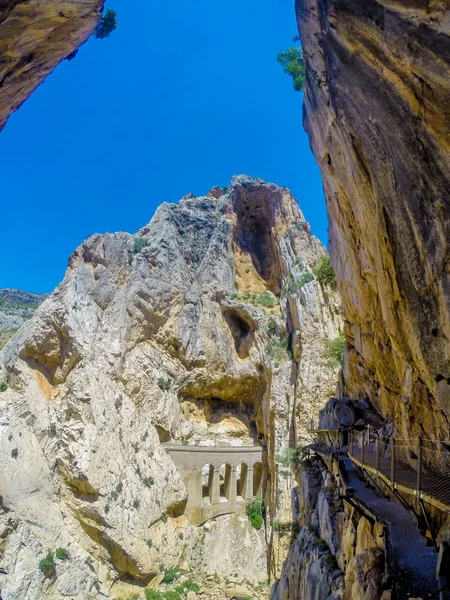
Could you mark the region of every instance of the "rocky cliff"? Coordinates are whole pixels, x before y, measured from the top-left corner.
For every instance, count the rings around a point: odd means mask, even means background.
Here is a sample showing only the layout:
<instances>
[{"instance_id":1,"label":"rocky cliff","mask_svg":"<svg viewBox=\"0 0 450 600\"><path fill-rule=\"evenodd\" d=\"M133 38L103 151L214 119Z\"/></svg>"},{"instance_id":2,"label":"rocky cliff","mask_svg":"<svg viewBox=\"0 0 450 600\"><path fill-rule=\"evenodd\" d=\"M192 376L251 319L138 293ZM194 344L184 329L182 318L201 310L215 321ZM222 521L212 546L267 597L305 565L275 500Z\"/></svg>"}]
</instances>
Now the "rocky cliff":
<instances>
[{"instance_id":1,"label":"rocky cliff","mask_svg":"<svg viewBox=\"0 0 450 600\"><path fill-rule=\"evenodd\" d=\"M346 340L340 400L332 399L321 419L321 427L353 426L355 418L344 423L357 405L359 414L375 418L374 429L380 428L380 416L390 425L379 430L376 437L394 435L404 438L448 439L450 414L449 327L449 266L450 118L449 109L450 35L448 2L412 2L296 0L296 14L307 68L304 99L304 124L323 176L329 219L330 252L342 297ZM290 550L280 579L273 589L273 600L319 600L430 597L437 593L435 557L418 530L414 514L395 503L396 496L376 478L387 499L352 472L351 491L343 489L345 467L354 468L347 458L333 464L329 438L299 468L293 506L301 529ZM445 513L426 506L438 542L449 539ZM422 509L412 496L406 496L423 528ZM406 593L408 585L416 588L414 593ZM380 414L369 409L371 401Z\"/></svg>"},{"instance_id":2,"label":"rocky cliff","mask_svg":"<svg viewBox=\"0 0 450 600\"><path fill-rule=\"evenodd\" d=\"M2 597L20 599L68 597L86 600L142 592L143 585L157 586L169 568L183 567L185 574L200 582L205 599L244 596L263 597L268 572L278 574L284 556L285 532L292 527L290 476L282 471L290 449L304 436L308 419L316 414L336 387L337 369L327 358L328 343L340 334L340 304L334 287L315 279L313 270L325 255L288 189L239 175L227 189L214 188L203 197L186 196L177 204L161 204L151 222L135 235L121 233L90 236L72 255L64 281L1 351L0 358L6 390L0 394L0 586ZM188 450L199 445L261 446L264 458L262 489L266 507L265 524L259 531L251 526L246 515L226 514L194 527L185 516L187 484L163 445L168 442ZM70 555L45 576L38 567L39 560L59 546Z\"/></svg>"},{"instance_id":3,"label":"rocky cliff","mask_svg":"<svg viewBox=\"0 0 450 600\"><path fill-rule=\"evenodd\" d=\"M30 0L26 2L22 0L5 0L0 3L0 54L2 58L0 68L0 130L3 128L10 114L17 110L33 91L58 64L89 38L100 18L100 12L105 0Z\"/></svg>"},{"instance_id":4,"label":"rocky cliff","mask_svg":"<svg viewBox=\"0 0 450 600\"><path fill-rule=\"evenodd\" d=\"M298 24L307 65L304 111L304 123L323 176L330 223L330 252L343 302L348 348L344 365L345 393L354 397L369 397L388 420L393 421L399 435L425 435L432 438L447 438L450 419L450 372L449 368L450 306L449 302L450 90L448 83L450 63L450 34L448 2L415 1L396 3L379 0L296 0Z\"/></svg>"}]
</instances>

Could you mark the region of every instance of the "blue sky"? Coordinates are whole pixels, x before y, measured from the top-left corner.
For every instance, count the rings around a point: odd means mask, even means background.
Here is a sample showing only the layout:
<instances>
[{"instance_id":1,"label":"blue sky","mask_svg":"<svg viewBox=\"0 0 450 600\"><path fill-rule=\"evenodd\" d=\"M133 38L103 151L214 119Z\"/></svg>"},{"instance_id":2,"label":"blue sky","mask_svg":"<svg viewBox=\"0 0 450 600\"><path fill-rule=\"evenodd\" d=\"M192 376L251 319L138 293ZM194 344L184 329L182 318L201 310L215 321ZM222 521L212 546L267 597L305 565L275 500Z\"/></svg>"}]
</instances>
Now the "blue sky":
<instances>
[{"instance_id":1,"label":"blue sky","mask_svg":"<svg viewBox=\"0 0 450 600\"><path fill-rule=\"evenodd\" d=\"M290 46L296 32L293 0L196 0L190 3L185 0L109 0L107 6L117 10L119 27L107 40L89 40L72 62L64 61L10 119L0 138L2 165L3 225L0 240L0 287L16 287L38 292L51 291L63 277L70 253L89 235L96 232L135 231L150 220L157 206L164 201L175 202L188 191L200 196L214 185L226 185L234 174L245 173L290 187L315 232L325 243L327 226L321 179L302 126L302 95L293 90L291 81L275 60L278 52Z\"/></svg>"}]
</instances>

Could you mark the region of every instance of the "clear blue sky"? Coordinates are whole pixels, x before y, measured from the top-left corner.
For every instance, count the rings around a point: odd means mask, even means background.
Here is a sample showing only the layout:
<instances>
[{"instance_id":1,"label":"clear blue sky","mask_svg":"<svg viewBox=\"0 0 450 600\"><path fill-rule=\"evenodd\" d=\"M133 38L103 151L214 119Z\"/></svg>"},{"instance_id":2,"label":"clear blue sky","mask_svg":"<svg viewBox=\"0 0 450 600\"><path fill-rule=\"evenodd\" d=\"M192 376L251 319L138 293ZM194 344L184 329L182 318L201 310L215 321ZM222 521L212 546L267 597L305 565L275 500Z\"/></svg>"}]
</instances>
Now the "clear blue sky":
<instances>
[{"instance_id":1,"label":"clear blue sky","mask_svg":"<svg viewBox=\"0 0 450 600\"><path fill-rule=\"evenodd\" d=\"M109 0L108 6L117 10L119 27L107 40L89 40L72 62L64 61L10 119L0 138L2 162L2 218L0 287L16 287L38 292L51 291L63 277L70 253L89 235L96 232L135 231L150 220L157 206L164 201L175 202L188 191L200 196L214 185L226 185L234 174L247 173L291 188L314 232L325 242L327 225L321 179L302 126L302 95L293 90L291 81L275 60L278 52L290 46L296 32L293 0L196 0L190 3L185 0Z\"/></svg>"}]
</instances>

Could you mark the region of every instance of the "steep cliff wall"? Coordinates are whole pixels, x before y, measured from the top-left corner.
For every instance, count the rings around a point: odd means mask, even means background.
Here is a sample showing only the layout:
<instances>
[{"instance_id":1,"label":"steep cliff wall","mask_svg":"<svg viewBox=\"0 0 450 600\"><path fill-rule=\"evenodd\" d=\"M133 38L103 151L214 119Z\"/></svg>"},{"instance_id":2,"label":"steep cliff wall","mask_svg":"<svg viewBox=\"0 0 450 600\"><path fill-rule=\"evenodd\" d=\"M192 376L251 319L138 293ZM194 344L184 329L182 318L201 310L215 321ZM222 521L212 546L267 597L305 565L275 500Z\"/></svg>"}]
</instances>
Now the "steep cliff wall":
<instances>
[{"instance_id":1,"label":"steep cliff wall","mask_svg":"<svg viewBox=\"0 0 450 600\"><path fill-rule=\"evenodd\" d=\"M100 18L100 12L105 0L77 0L73 1L61 0L54 1L50 0L7 0L0 3L0 54L1 58L0 71L0 130L3 128L10 114L17 110L49 73L91 35Z\"/></svg>"},{"instance_id":2,"label":"steep cliff wall","mask_svg":"<svg viewBox=\"0 0 450 600\"><path fill-rule=\"evenodd\" d=\"M386 560L386 546L383 531L383 524L367 518L350 504L342 500L337 481L332 472L323 461L316 457L303 463L298 474L298 487L295 491L298 495L298 513L300 532L293 543L284 565L281 577L272 590L272 600L367 600L391 599L389 594L383 595L383 586L385 582Z\"/></svg>"},{"instance_id":3,"label":"steep cliff wall","mask_svg":"<svg viewBox=\"0 0 450 600\"><path fill-rule=\"evenodd\" d=\"M151 222L135 235L121 233L90 236L72 255L64 281L1 351L0 360L7 391L0 393L0 531L0 588L3 595L23 599L71 597L86 600L141 592L140 586L159 584L164 569L181 565L208 586L219 580L220 597L233 597L235 582L251 586L253 598L263 597L261 582L281 567L273 550L279 534L275 521L292 526L289 478L278 472L279 462L335 389L338 370L327 365L326 342L340 332L340 304L335 290L316 281L311 270L326 253L321 243L313 236L289 190L244 176L235 177L228 189L213 188L205 197L186 196L177 204L161 204ZM198 445L263 445L265 472L262 488L266 504L266 525L260 530L252 529L246 516L224 515L195 528L184 515L187 492L184 480L162 444L169 441L186 447ZM44 577L38 568L39 559L56 546L68 549L70 560L57 562L55 578Z\"/></svg>"},{"instance_id":4,"label":"steep cliff wall","mask_svg":"<svg viewBox=\"0 0 450 600\"><path fill-rule=\"evenodd\" d=\"M344 308L348 346L344 365L345 393L355 397L370 397L387 419L394 421L399 434L447 438L450 420L450 273L449 269L450 185L450 14L447 2L422 0L397 3L380 0L297 0L296 6L299 28L307 65L304 111L304 123L323 176L330 222L330 252L336 271Z\"/></svg>"}]
</instances>

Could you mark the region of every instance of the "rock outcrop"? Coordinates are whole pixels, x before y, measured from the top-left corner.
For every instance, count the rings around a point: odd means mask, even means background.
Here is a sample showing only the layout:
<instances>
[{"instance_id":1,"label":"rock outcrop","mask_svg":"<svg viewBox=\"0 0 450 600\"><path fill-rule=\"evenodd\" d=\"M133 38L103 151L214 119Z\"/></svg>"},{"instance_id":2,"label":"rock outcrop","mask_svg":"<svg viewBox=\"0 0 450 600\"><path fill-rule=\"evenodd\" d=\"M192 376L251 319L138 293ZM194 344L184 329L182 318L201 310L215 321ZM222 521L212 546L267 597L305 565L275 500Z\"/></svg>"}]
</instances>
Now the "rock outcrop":
<instances>
[{"instance_id":1,"label":"rock outcrop","mask_svg":"<svg viewBox=\"0 0 450 600\"><path fill-rule=\"evenodd\" d=\"M39 305L45 300L48 295L44 294L36 294L16 289L5 288L0 290L0 350L6 342L7 342L23 323L31 317Z\"/></svg>"},{"instance_id":2,"label":"rock outcrop","mask_svg":"<svg viewBox=\"0 0 450 600\"><path fill-rule=\"evenodd\" d=\"M0 493L2 500L0 555L0 590L4 596L25 599L73 597L79 599L122 596L160 582L164 569L181 566L207 584L228 580L229 584L253 589L255 599L262 595L261 582L267 580L267 562L272 573L279 572L284 555L277 559L274 542L281 536L274 522L292 526L289 479L280 468L289 448L306 436L306 425L336 389L337 369L327 364L326 344L341 332L340 305L336 290L315 280L312 270L326 253L321 243L310 234L309 227L288 189L239 175L227 189L214 188L204 197L185 196L178 204L161 204L151 222L135 235L121 233L90 236L73 254L63 282L1 351L0 362L8 389L0 394ZM266 506L266 525L259 530L252 528L246 515L224 515L195 528L185 516L186 486L163 443L177 444L263 445L265 473L262 488ZM68 550L69 560L57 561L55 574L45 578L37 562L57 546Z\"/></svg>"},{"instance_id":3,"label":"rock outcrop","mask_svg":"<svg viewBox=\"0 0 450 600\"><path fill-rule=\"evenodd\" d=\"M447 438L450 420L450 274L449 270L450 176L450 33L448 3L423 1L395 3L379 0L346 0L340 1L296 0L298 24L307 66L304 111L304 122L314 153L322 171L330 223L330 252L343 302L348 348L344 365L345 394L357 398L369 397L387 420L392 421L401 436L425 435L431 438Z\"/></svg>"},{"instance_id":4,"label":"rock outcrop","mask_svg":"<svg viewBox=\"0 0 450 600\"><path fill-rule=\"evenodd\" d=\"M19 0L6 0L0 3L0 54L2 58L0 69L0 130L3 128L10 114L17 110L35 89L56 66L89 38L100 18L100 13L105 0L30 0L26 2Z\"/></svg>"}]
</instances>

